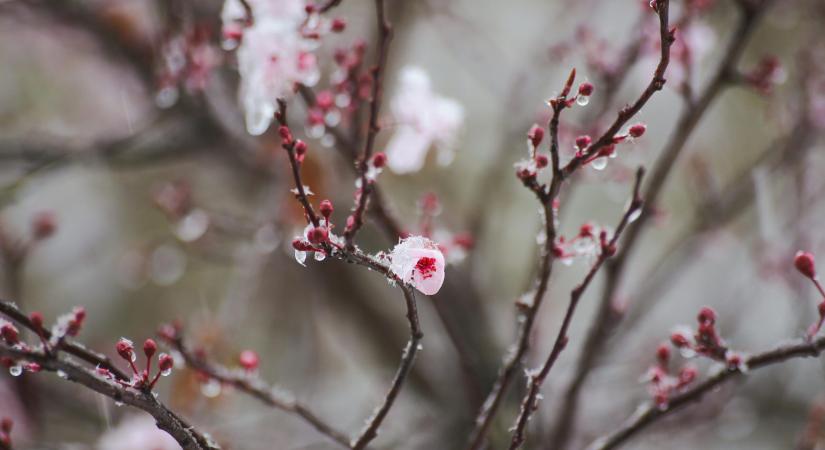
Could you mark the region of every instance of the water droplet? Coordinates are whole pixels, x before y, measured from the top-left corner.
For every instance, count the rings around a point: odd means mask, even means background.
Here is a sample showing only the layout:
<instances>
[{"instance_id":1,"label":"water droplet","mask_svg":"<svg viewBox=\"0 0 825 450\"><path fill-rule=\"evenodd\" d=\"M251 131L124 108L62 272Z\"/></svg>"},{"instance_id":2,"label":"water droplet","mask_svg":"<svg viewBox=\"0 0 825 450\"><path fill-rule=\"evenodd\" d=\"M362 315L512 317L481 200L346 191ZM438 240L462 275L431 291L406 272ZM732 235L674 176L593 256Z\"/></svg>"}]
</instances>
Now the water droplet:
<instances>
[{"instance_id":1,"label":"water droplet","mask_svg":"<svg viewBox=\"0 0 825 450\"><path fill-rule=\"evenodd\" d=\"M325 252L314 252L314 259L317 261L324 261L324 260L326 257L327 256L323 253Z\"/></svg>"},{"instance_id":2,"label":"water droplet","mask_svg":"<svg viewBox=\"0 0 825 450\"><path fill-rule=\"evenodd\" d=\"M155 102L158 107L164 109L168 108L172 106L177 102L178 96L178 89L173 86L168 86L159 90L155 96Z\"/></svg>"},{"instance_id":3,"label":"water droplet","mask_svg":"<svg viewBox=\"0 0 825 450\"><path fill-rule=\"evenodd\" d=\"M604 157L600 157L598 158L597 158L591 162L591 167L596 170L603 170L607 167L608 159Z\"/></svg>"},{"instance_id":4,"label":"water droplet","mask_svg":"<svg viewBox=\"0 0 825 450\"><path fill-rule=\"evenodd\" d=\"M18 365L14 365L9 368L9 372L13 377L17 377L21 375L23 371L23 370L22 366Z\"/></svg>"},{"instance_id":5,"label":"water droplet","mask_svg":"<svg viewBox=\"0 0 825 450\"><path fill-rule=\"evenodd\" d=\"M238 39L230 38L226 38L221 41L221 48L226 51L231 51L238 47L239 41Z\"/></svg>"},{"instance_id":6,"label":"water droplet","mask_svg":"<svg viewBox=\"0 0 825 450\"><path fill-rule=\"evenodd\" d=\"M564 257L560 259L560 261L561 263L566 266L571 266L573 262L574 259L571 257Z\"/></svg>"},{"instance_id":7,"label":"water droplet","mask_svg":"<svg viewBox=\"0 0 825 450\"><path fill-rule=\"evenodd\" d=\"M168 376L172 373L172 369L170 368L163 370L160 372L161 376L167 377Z\"/></svg>"},{"instance_id":8,"label":"water droplet","mask_svg":"<svg viewBox=\"0 0 825 450\"><path fill-rule=\"evenodd\" d=\"M317 124L305 128L305 131L308 137L315 139L318 139L324 136L325 130L325 126L322 124Z\"/></svg>"},{"instance_id":9,"label":"water droplet","mask_svg":"<svg viewBox=\"0 0 825 450\"><path fill-rule=\"evenodd\" d=\"M124 403L120 401L116 401L114 402L115 406L120 407L124 405Z\"/></svg>"},{"instance_id":10,"label":"water droplet","mask_svg":"<svg viewBox=\"0 0 825 450\"><path fill-rule=\"evenodd\" d=\"M588 105L589 101L589 96L579 95L576 99L576 103L581 106L585 106Z\"/></svg>"},{"instance_id":11,"label":"water droplet","mask_svg":"<svg viewBox=\"0 0 825 450\"><path fill-rule=\"evenodd\" d=\"M206 232L209 226L209 217L207 213L200 209L194 209L177 223L175 232L179 239L184 242L194 242L203 236Z\"/></svg>"},{"instance_id":12,"label":"water droplet","mask_svg":"<svg viewBox=\"0 0 825 450\"><path fill-rule=\"evenodd\" d=\"M201 392L205 397L210 398L214 398L221 394L221 383L214 379L210 379L201 385Z\"/></svg>"},{"instance_id":13,"label":"water droplet","mask_svg":"<svg viewBox=\"0 0 825 450\"><path fill-rule=\"evenodd\" d=\"M135 352L131 352L130 357L131 361L134 362L136 361L137 357Z\"/></svg>"},{"instance_id":14,"label":"water droplet","mask_svg":"<svg viewBox=\"0 0 825 450\"><path fill-rule=\"evenodd\" d=\"M274 227L270 223L259 228L256 232L254 238L255 247L260 252L265 254L274 251L278 246L280 241Z\"/></svg>"},{"instance_id":15,"label":"water droplet","mask_svg":"<svg viewBox=\"0 0 825 450\"><path fill-rule=\"evenodd\" d=\"M325 134L321 140L321 145L324 147L329 148L335 145L335 137L330 134Z\"/></svg>"},{"instance_id":16,"label":"water droplet","mask_svg":"<svg viewBox=\"0 0 825 450\"><path fill-rule=\"evenodd\" d=\"M299 250L295 250L294 255L295 258L297 262L303 266L306 266L305 262L307 257L307 252Z\"/></svg>"},{"instance_id":17,"label":"water droplet","mask_svg":"<svg viewBox=\"0 0 825 450\"><path fill-rule=\"evenodd\" d=\"M56 373L58 377L64 379L68 379L68 374L65 372L61 370L58 370Z\"/></svg>"},{"instance_id":18,"label":"water droplet","mask_svg":"<svg viewBox=\"0 0 825 450\"><path fill-rule=\"evenodd\" d=\"M632 212L628 217L628 222L631 223L635 222L641 216L642 210L641 208L638 208Z\"/></svg>"},{"instance_id":19,"label":"water droplet","mask_svg":"<svg viewBox=\"0 0 825 450\"><path fill-rule=\"evenodd\" d=\"M325 115L324 120L327 126L333 127L337 126L340 122L341 118L341 113L337 110L331 110Z\"/></svg>"}]
</instances>

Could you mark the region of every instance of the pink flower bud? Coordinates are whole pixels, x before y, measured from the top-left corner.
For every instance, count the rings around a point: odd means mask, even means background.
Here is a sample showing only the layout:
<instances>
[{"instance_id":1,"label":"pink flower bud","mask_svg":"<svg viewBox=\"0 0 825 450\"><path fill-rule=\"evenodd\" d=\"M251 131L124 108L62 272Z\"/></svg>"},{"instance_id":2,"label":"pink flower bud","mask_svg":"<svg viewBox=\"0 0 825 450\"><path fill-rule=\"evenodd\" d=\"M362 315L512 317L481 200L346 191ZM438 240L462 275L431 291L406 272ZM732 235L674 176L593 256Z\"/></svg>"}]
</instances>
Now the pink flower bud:
<instances>
[{"instance_id":1,"label":"pink flower bud","mask_svg":"<svg viewBox=\"0 0 825 450\"><path fill-rule=\"evenodd\" d=\"M673 332L671 335L670 340L673 345L678 348L682 348L690 346L690 341L688 337L684 333L678 332Z\"/></svg>"},{"instance_id":2,"label":"pink flower bud","mask_svg":"<svg viewBox=\"0 0 825 450\"><path fill-rule=\"evenodd\" d=\"M122 358L132 363L134 355L134 349L133 344L129 339L121 338L116 345L116 350L119 355Z\"/></svg>"},{"instance_id":3,"label":"pink flower bud","mask_svg":"<svg viewBox=\"0 0 825 450\"><path fill-rule=\"evenodd\" d=\"M311 244L319 244L327 242L329 238L327 228L323 226L319 226L317 227L313 227L307 234L307 238Z\"/></svg>"},{"instance_id":4,"label":"pink flower bud","mask_svg":"<svg viewBox=\"0 0 825 450\"><path fill-rule=\"evenodd\" d=\"M634 138L636 138L640 137L645 133L646 129L646 125L641 123L639 123L630 127L628 131L628 134Z\"/></svg>"},{"instance_id":5,"label":"pink flower bud","mask_svg":"<svg viewBox=\"0 0 825 450\"><path fill-rule=\"evenodd\" d=\"M577 137L575 141L575 144L578 149L582 150L590 145L592 140L590 136L586 135L582 135L582 136Z\"/></svg>"},{"instance_id":6,"label":"pink flower bud","mask_svg":"<svg viewBox=\"0 0 825 450\"><path fill-rule=\"evenodd\" d=\"M42 313L38 312L32 312L29 317L32 324L37 331L41 331L43 328L44 321Z\"/></svg>"},{"instance_id":7,"label":"pink flower bud","mask_svg":"<svg viewBox=\"0 0 825 450\"><path fill-rule=\"evenodd\" d=\"M19 332L13 324L7 322L0 325L0 336L10 345L15 345L19 343Z\"/></svg>"},{"instance_id":8,"label":"pink flower bud","mask_svg":"<svg viewBox=\"0 0 825 450\"><path fill-rule=\"evenodd\" d=\"M331 26L331 30L334 32L339 33L344 31L346 27L346 23L345 19L341 18L334 18L332 21Z\"/></svg>"},{"instance_id":9,"label":"pink flower bud","mask_svg":"<svg viewBox=\"0 0 825 450\"><path fill-rule=\"evenodd\" d=\"M533 147L538 147L542 141L544 136L544 130L537 125L533 125L528 133L528 137L531 141Z\"/></svg>"},{"instance_id":10,"label":"pink flower bud","mask_svg":"<svg viewBox=\"0 0 825 450\"><path fill-rule=\"evenodd\" d=\"M334 210L333 204L330 200L326 199L321 202L319 206L319 210L323 217L329 220L330 217Z\"/></svg>"},{"instance_id":11,"label":"pink flower bud","mask_svg":"<svg viewBox=\"0 0 825 450\"><path fill-rule=\"evenodd\" d=\"M280 126L278 130L278 132L284 144L288 144L292 142L293 138L290 129L286 126Z\"/></svg>"},{"instance_id":12,"label":"pink flower bud","mask_svg":"<svg viewBox=\"0 0 825 450\"><path fill-rule=\"evenodd\" d=\"M314 249L309 243L305 241L300 238L295 238L292 243L292 245L295 250L302 251L313 251Z\"/></svg>"},{"instance_id":13,"label":"pink flower bud","mask_svg":"<svg viewBox=\"0 0 825 450\"><path fill-rule=\"evenodd\" d=\"M699 312L697 318L698 322L702 325L711 325L715 323L716 317L716 313L712 308L708 307L702 307Z\"/></svg>"},{"instance_id":14,"label":"pink flower bud","mask_svg":"<svg viewBox=\"0 0 825 450\"><path fill-rule=\"evenodd\" d=\"M157 345L154 340L150 339L146 339L143 345L143 350L145 355L147 359L151 359L157 351Z\"/></svg>"},{"instance_id":15,"label":"pink flower bud","mask_svg":"<svg viewBox=\"0 0 825 450\"><path fill-rule=\"evenodd\" d=\"M696 378L698 374L698 370L694 366L690 365L682 368L679 373L679 382L678 386L681 388L693 382Z\"/></svg>"},{"instance_id":16,"label":"pink flower bud","mask_svg":"<svg viewBox=\"0 0 825 450\"><path fill-rule=\"evenodd\" d=\"M159 368L161 372L166 372L171 370L174 366L174 361L173 357L164 353L159 356Z\"/></svg>"},{"instance_id":17,"label":"pink flower bud","mask_svg":"<svg viewBox=\"0 0 825 450\"><path fill-rule=\"evenodd\" d=\"M667 344L663 343L658 346L656 353L658 361L662 364L666 364L670 357L670 349Z\"/></svg>"},{"instance_id":18,"label":"pink flower bud","mask_svg":"<svg viewBox=\"0 0 825 450\"><path fill-rule=\"evenodd\" d=\"M382 168L386 164L387 158L385 153L381 152L379 152L374 155L372 159L372 163L375 168Z\"/></svg>"},{"instance_id":19,"label":"pink flower bud","mask_svg":"<svg viewBox=\"0 0 825 450\"><path fill-rule=\"evenodd\" d=\"M591 96L594 90L594 85L588 82L584 82L579 85L578 92L578 94L582 96Z\"/></svg>"},{"instance_id":20,"label":"pink flower bud","mask_svg":"<svg viewBox=\"0 0 825 450\"><path fill-rule=\"evenodd\" d=\"M536 165L539 169L547 167L549 161L547 156L542 154L537 154L535 158L536 164Z\"/></svg>"},{"instance_id":21,"label":"pink flower bud","mask_svg":"<svg viewBox=\"0 0 825 450\"><path fill-rule=\"evenodd\" d=\"M796 254L794 260L794 264L797 270L805 276L811 279L816 278L815 260L813 254L809 252L805 252L800 250Z\"/></svg>"},{"instance_id":22,"label":"pink flower bud","mask_svg":"<svg viewBox=\"0 0 825 450\"><path fill-rule=\"evenodd\" d=\"M245 370L249 371L253 371L257 369L259 365L259 358L258 354L254 351L250 350L243 350L239 355L239 363Z\"/></svg>"},{"instance_id":23,"label":"pink flower bud","mask_svg":"<svg viewBox=\"0 0 825 450\"><path fill-rule=\"evenodd\" d=\"M300 140L295 141L294 150L297 157L302 161L307 151L307 145L304 141Z\"/></svg>"}]
</instances>

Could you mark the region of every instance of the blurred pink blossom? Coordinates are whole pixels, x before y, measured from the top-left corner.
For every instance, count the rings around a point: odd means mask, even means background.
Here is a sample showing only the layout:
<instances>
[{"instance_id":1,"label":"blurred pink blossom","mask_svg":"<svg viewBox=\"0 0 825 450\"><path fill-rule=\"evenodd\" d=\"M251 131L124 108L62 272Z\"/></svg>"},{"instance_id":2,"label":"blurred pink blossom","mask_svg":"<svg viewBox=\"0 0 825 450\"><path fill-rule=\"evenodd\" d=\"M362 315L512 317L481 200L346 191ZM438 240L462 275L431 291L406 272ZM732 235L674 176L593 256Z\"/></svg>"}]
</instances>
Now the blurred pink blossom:
<instances>
[{"instance_id":1,"label":"blurred pink blossom","mask_svg":"<svg viewBox=\"0 0 825 450\"><path fill-rule=\"evenodd\" d=\"M146 414L127 416L118 426L107 431L98 441L97 448L101 450L181 450L180 446L172 436L157 427L153 418Z\"/></svg>"},{"instance_id":2,"label":"blurred pink blossom","mask_svg":"<svg viewBox=\"0 0 825 450\"><path fill-rule=\"evenodd\" d=\"M445 275L445 261L442 253L434 242L424 237L418 236L413 236L403 240L393 248L390 256L391 260L391 269L398 277L407 282L411 282L414 287L425 295L433 295L439 291L443 283Z\"/></svg>"},{"instance_id":3,"label":"blurred pink blossom","mask_svg":"<svg viewBox=\"0 0 825 450\"><path fill-rule=\"evenodd\" d=\"M402 69L398 91L391 103L392 113L397 123L395 133L387 146L388 167L396 173L409 173L418 171L423 167L428 150L434 145L439 148L439 162L446 165L452 161L454 142L464 120L464 111L462 106L454 100L440 96L433 92L429 77L425 71L418 67L407 67Z\"/></svg>"},{"instance_id":4,"label":"blurred pink blossom","mask_svg":"<svg viewBox=\"0 0 825 450\"><path fill-rule=\"evenodd\" d=\"M274 116L278 98L291 96L296 82L311 86L318 82L320 75L316 57L312 52L319 45L318 40L304 33L305 29L313 27L313 23L321 20L315 15L306 16L304 0L249 0L254 19L252 25L244 28L240 25L247 17L240 0L227 0L222 11L225 37L241 35L237 55L238 67L241 78L240 99L244 110L247 130L251 135L259 135L266 131Z\"/></svg>"}]
</instances>

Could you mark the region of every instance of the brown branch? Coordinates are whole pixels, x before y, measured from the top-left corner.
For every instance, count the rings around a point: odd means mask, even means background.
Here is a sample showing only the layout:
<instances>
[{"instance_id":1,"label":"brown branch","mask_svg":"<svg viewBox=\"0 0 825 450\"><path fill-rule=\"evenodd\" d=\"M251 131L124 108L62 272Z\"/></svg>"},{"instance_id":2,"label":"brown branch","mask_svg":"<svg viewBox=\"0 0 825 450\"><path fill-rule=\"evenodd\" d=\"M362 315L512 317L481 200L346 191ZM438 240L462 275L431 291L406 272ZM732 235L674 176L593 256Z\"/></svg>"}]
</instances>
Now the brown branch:
<instances>
[{"instance_id":1,"label":"brown branch","mask_svg":"<svg viewBox=\"0 0 825 450\"><path fill-rule=\"evenodd\" d=\"M608 434L598 439L589 446L587 450L607 450L617 448L651 424L684 406L700 400L707 393L713 390L725 381L741 376L742 372L735 368L728 368L711 377L688 390L671 398L663 409L652 404L644 405L626 420L620 427ZM825 347L825 335L813 341L804 341L779 347L747 358L746 365L749 370L753 370L783 362L789 359L799 357L818 357L820 353Z\"/></svg>"},{"instance_id":2,"label":"brown branch","mask_svg":"<svg viewBox=\"0 0 825 450\"><path fill-rule=\"evenodd\" d=\"M652 216L651 210L655 208L663 187L687 141L710 105L729 82L729 77L736 65L754 28L758 18L767 4L766 0L759 9L743 9L739 21L715 74L696 102L687 105L676 124L674 134L652 168L643 196L651 207L643 211L639 219L629 227L619 252L615 258L608 262L606 269L606 279L596 316L589 330L569 385L565 390L564 399L559 410L564 412L558 415L551 432L547 448L564 449L572 435L581 390L598 359L607 340L622 317L613 309L613 301L626 267L627 259L636 246L644 226Z\"/></svg>"},{"instance_id":3,"label":"brown branch","mask_svg":"<svg viewBox=\"0 0 825 450\"><path fill-rule=\"evenodd\" d=\"M185 345L181 333L176 331L176 335L169 340L170 336L162 336L169 345L180 353L191 368L210 377L224 384L230 385L268 405L299 417L309 424L322 434L345 447L350 448L349 438L344 433L339 431L321 419L306 406L297 401L292 394L267 384L258 377L241 370L233 370L209 361L197 354Z\"/></svg>"},{"instance_id":4,"label":"brown branch","mask_svg":"<svg viewBox=\"0 0 825 450\"><path fill-rule=\"evenodd\" d=\"M520 411L515 423L513 435L509 449L515 450L521 447L526 438L525 433L526 427L532 413L537 407L538 396L542 385L559 356L566 346L569 340L567 333L577 306L583 294L605 261L612 256L617 242L625 228L631 220L631 216L637 213L644 206L639 191L644 174L644 170L641 166L637 171L630 204L621 219L614 234L606 246L602 246L601 252L582 282L571 292L569 304L551 352L537 375L528 375L528 392L523 398Z\"/></svg>"},{"instance_id":5,"label":"brown branch","mask_svg":"<svg viewBox=\"0 0 825 450\"><path fill-rule=\"evenodd\" d=\"M393 33L386 14L384 0L375 0L376 15L378 31L378 37L377 60L375 66L371 68L372 76L372 89L370 101L368 129L363 153L358 163L358 169L360 173L360 187L361 191L354 209L352 225L348 225L344 235L348 247L353 248L353 239L363 224L363 218L373 187L373 181L368 178L368 166L373 153L375 140L380 128L378 117L380 110L383 92L382 86L384 74L387 62L389 46Z\"/></svg>"},{"instance_id":6,"label":"brown branch","mask_svg":"<svg viewBox=\"0 0 825 450\"><path fill-rule=\"evenodd\" d=\"M597 154L600 149L613 143L613 138L629 120L641 110L654 93L662 89L666 81L664 77L670 58L670 48L675 40L674 31L669 28L669 0L656 0L656 9L659 17L660 27L661 54L659 62L652 78L647 87L633 104L625 107L620 110L615 120L607 130L589 147L580 155L575 157L564 167L563 172L565 177L571 174L586 161L591 157Z\"/></svg>"},{"instance_id":7,"label":"brown branch","mask_svg":"<svg viewBox=\"0 0 825 450\"><path fill-rule=\"evenodd\" d=\"M157 426L168 433L186 450L217 450L221 448L207 436L197 431L194 427L157 400L150 390L139 390L120 383L128 380L124 373L112 365L108 358L91 351L80 345L67 340L62 340L60 345L54 346L48 353L31 349L0 345L0 356L39 364L40 369L64 374L65 379L85 386L114 400L143 410L155 418ZM35 331L34 327L29 318L9 302L0 301L0 312L19 325ZM85 362L107 369L117 379L108 379L96 373L96 369L89 369L69 359L61 357L61 353L67 353ZM43 330L44 337L51 337L49 330Z\"/></svg>"}]
</instances>

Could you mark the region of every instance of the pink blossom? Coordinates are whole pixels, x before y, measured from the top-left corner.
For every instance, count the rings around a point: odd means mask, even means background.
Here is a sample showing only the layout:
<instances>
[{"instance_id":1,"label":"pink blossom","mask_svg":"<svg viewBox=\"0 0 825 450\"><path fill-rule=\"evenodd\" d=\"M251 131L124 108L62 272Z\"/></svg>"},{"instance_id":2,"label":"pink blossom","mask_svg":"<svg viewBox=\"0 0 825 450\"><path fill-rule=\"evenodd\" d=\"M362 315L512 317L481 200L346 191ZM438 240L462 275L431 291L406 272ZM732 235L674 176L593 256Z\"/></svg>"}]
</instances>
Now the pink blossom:
<instances>
[{"instance_id":1,"label":"pink blossom","mask_svg":"<svg viewBox=\"0 0 825 450\"><path fill-rule=\"evenodd\" d=\"M158 428L150 415L143 414L125 417L118 426L107 431L98 441L97 448L103 450L180 450L181 448L174 438L164 431Z\"/></svg>"},{"instance_id":2,"label":"pink blossom","mask_svg":"<svg viewBox=\"0 0 825 450\"><path fill-rule=\"evenodd\" d=\"M426 295L433 295L439 291L443 283L445 275L445 261L442 253L434 242L424 237L418 236L413 236L403 240L394 247L390 255L391 262L390 267L394 274L406 282L410 282L416 289Z\"/></svg>"},{"instance_id":3,"label":"pink blossom","mask_svg":"<svg viewBox=\"0 0 825 450\"><path fill-rule=\"evenodd\" d=\"M407 67L402 70L398 91L391 103L392 114L397 122L395 133L387 146L388 167L396 173L409 173L418 171L423 167L428 150L435 145L439 150L439 163L448 164L452 159L454 142L464 120L463 107L454 100L440 96L432 91L430 80L426 72L419 67Z\"/></svg>"},{"instance_id":4,"label":"pink blossom","mask_svg":"<svg viewBox=\"0 0 825 450\"><path fill-rule=\"evenodd\" d=\"M273 119L277 106L277 99L292 96L296 82L310 86L317 84L320 74L315 55L311 52L318 46L317 39L308 38L303 32L306 27L305 1L299 0L248 0L253 12L254 22L250 27L243 28L241 42L237 53L238 67L241 78L240 99L244 110L247 130L251 135L260 135L266 130ZM227 0L222 13L225 35L233 33L245 18L245 12L239 0Z\"/></svg>"}]
</instances>

